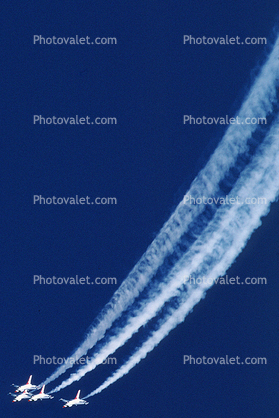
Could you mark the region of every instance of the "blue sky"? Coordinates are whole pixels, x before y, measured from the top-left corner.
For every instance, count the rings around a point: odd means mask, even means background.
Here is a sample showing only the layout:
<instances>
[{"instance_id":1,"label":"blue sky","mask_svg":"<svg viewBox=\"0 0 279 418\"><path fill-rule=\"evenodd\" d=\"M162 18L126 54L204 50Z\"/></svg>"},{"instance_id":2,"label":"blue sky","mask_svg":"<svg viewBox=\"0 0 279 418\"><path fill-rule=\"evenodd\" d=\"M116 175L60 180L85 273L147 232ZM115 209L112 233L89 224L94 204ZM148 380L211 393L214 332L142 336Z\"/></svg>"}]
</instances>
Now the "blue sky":
<instances>
[{"instance_id":1,"label":"blue sky","mask_svg":"<svg viewBox=\"0 0 279 418\"><path fill-rule=\"evenodd\" d=\"M232 117L240 105L253 77L253 70L264 59L266 48L262 45L221 46L183 45L183 35L261 37L271 39L278 12L278 2L219 2L180 2L72 2L54 4L44 1L5 5L3 25L4 31L3 49L5 58L2 80L6 98L3 108L3 207L2 225L3 235L1 381L1 417L59 416L62 404L56 401L61 396L69 400L80 387L84 396L101 383L113 372L113 367L106 364L62 392L52 401L31 405L25 402L13 404L7 395L11 383L24 383L32 372L35 383L39 383L54 371L54 366L33 365L33 355L68 356L82 339L86 330L116 289L115 285L98 287L44 286L32 285L33 275L64 276L117 277L119 285L144 252L185 192L224 133L224 128L214 125L189 126L182 123L184 114ZM186 319L144 360L126 376L99 395L91 399L89 406L67 411L71 416L158 417L276 417L278 409L278 358L278 277L279 242L278 204L275 204L227 274L233 277L267 277L268 285L243 288L214 286ZM32 125L33 114L66 116L77 115L115 116L118 121L117 126L54 126ZM185 354L215 356L268 357L267 366L219 367L182 365ZM113 206L33 206L33 194L48 196L116 196L118 204ZM46 36L115 36L118 45L88 47L33 45L32 41L35 34ZM132 342L117 353L119 365L128 358Z\"/></svg>"}]
</instances>

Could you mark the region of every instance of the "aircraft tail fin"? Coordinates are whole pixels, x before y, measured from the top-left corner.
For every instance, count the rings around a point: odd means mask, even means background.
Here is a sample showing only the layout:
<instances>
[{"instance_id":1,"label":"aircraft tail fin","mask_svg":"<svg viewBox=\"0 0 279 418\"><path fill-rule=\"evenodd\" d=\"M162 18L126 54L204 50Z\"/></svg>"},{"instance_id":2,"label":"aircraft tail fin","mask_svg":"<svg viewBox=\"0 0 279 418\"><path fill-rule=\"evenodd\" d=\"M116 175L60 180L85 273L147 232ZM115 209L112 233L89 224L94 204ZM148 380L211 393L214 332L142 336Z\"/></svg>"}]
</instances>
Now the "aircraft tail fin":
<instances>
[{"instance_id":1,"label":"aircraft tail fin","mask_svg":"<svg viewBox=\"0 0 279 418\"><path fill-rule=\"evenodd\" d=\"M79 389L75 398L76 399L81 399L79 398L80 396L80 391Z\"/></svg>"},{"instance_id":2,"label":"aircraft tail fin","mask_svg":"<svg viewBox=\"0 0 279 418\"><path fill-rule=\"evenodd\" d=\"M28 378L27 384L31 384L32 375L30 375L29 380Z\"/></svg>"}]
</instances>

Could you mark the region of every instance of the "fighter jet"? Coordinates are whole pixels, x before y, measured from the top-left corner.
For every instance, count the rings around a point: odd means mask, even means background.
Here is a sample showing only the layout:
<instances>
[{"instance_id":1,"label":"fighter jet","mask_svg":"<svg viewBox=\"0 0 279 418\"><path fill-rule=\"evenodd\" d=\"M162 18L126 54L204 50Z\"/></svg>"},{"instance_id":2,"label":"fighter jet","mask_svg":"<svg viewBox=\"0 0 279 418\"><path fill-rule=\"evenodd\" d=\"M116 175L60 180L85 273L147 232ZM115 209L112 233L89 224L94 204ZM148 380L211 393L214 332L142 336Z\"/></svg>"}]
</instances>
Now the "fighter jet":
<instances>
[{"instance_id":1,"label":"fighter jet","mask_svg":"<svg viewBox=\"0 0 279 418\"><path fill-rule=\"evenodd\" d=\"M64 408L69 407L76 406L84 404L86 405L90 402L88 402L84 400L79 398L80 394L80 389L77 393L76 397L72 400L69 401L62 398L60 400L67 403L62 407Z\"/></svg>"},{"instance_id":2,"label":"fighter jet","mask_svg":"<svg viewBox=\"0 0 279 418\"><path fill-rule=\"evenodd\" d=\"M18 402L24 399L28 399L33 395L27 392L29 391L25 390L23 392L18 395L17 395L10 393L14 398L12 402Z\"/></svg>"},{"instance_id":3,"label":"fighter jet","mask_svg":"<svg viewBox=\"0 0 279 418\"><path fill-rule=\"evenodd\" d=\"M45 386L44 384L40 392L40 393L37 394L32 396L29 400L30 401L35 401L40 400L42 401L44 399L53 399L53 396L49 395L44 393Z\"/></svg>"},{"instance_id":4,"label":"fighter jet","mask_svg":"<svg viewBox=\"0 0 279 418\"><path fill-rule=\"evenodd\" d=\"M18 392L24 392L26 390L32 390L30 391L35 390L40 388L35 385L32 385L31 382L32 376L31 374L26 384L21 386L20 386L13 384L11 385L16 387L18 388L14 391L17 393Z\"/></svg>"}]
</instances>

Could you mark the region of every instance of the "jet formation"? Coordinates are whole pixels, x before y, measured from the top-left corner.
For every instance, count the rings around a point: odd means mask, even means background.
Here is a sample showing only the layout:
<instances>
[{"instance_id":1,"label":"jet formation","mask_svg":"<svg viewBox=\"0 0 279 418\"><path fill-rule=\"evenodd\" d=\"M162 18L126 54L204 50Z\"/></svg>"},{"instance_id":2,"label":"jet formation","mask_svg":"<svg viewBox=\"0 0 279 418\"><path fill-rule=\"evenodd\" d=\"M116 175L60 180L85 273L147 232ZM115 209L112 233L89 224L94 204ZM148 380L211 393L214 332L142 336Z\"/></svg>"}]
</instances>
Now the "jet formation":
<instances>
[{"instance_id":1,"label":"jet formation","mask_svg":"<svg viewBox=\"0 0 279 418\"><path fill-rule=\"evenodd\" d=\"M47 399L53 399L53 396L45 393L45 384L42 387L31 384L32 376L31 374L26 384L21 386L12 384L12 386L16 387L15 393L17 393L17 395L10 392L9 394L14 398L12 402L19 402L22 400L28 400L29 402ZM66 403L62 406L64 408L81 405L86 405L90 402L85 401L84 399L80 398L80 390L78 390L76 397L71 400L59 399ZM33 394L34 391L40 389L41 389L39 393Z\"/></svg>"}]
</instances>

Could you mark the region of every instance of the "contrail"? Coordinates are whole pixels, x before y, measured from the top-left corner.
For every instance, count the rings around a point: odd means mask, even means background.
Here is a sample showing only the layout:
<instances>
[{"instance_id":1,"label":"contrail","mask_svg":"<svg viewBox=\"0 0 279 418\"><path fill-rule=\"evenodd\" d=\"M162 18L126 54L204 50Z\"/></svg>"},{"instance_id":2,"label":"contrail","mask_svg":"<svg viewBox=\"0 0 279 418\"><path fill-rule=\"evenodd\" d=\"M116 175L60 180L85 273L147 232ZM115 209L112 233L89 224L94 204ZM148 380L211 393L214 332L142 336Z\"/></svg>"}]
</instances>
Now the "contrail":
<instances>
[{"instance_id":1,"label":"contrail","mask_svg":"<svg viewBox=\"0 0 279 418\"><path fill-rule=\"evenodd\" d=\"M224 212L226 216L220 216L221 225L225 223L225 230L214 232L223 237L221 246L219 241L212 252L213 257L206 260L200 268L200 273L207 275L209 272L211 277L215 278L224 274L244 247L249 238L255 229L261 225L261 217L267 214L271 203L278 197L279 191L279 119L276 124L271 130L264 148L263 147L254 162L246 169L246 176L241 177L240 185L244 191L248 191L245 182L250 181L249 189L254 191L254 195L266 198L268 205L248 205L238 208L234 207L230 208L230 212L234 212L232 217L227 218L226 209ZM191 289L187 292L181 291L177 301L174 306L169 307L167 314L160 320L159 329L153 332L146 342L137 350L125 364L121 367L98 388L86 396L85 399L99 393L126 374L150 352L154 349L165 336L180 323L183 322L187 315L205 294L206 289L211 286L203 283L195 289ZM187 266L177 272L181 279L187 274ZM216 256L219 262L215 264Z\"/></svg>"},{"instance_id":2,"label":"contrail","mask_svg":"<svg viewBox=\"0 0 279 418\"><path fill-rule=\"evenodd\" d=\"M81 345L74 351L71 357L77 359L84 355L102 338L113 323L133 302L154 276L168 255L174 253L176 245L183 235L192 228L194 231L196 226L195 222L205 209L205 204L190 205L182 200L145 253L95 320ZM230 125L220 143L205 167L201 170L186 194L196 198L200 196L209 197L223 194L220 183L236 163L238 157L249 153L249 141L258 128L258 125L244 123ZM277 39L270 55L261 70L237 115L240 121L244 121L248 118L264 118L273 113L277 98L276 93L279 75L278 61L279 49L279 39ZM40 385L47 384L57 378L68 369L73 366L72 361L62 365Z\"/></svg>"},{"instance_id":3,"label":"contrail","mask_svg":"<svg viewBox=\"0 0 279 418\"><path fill-rule=\"evenodd\" d=\"M219 209L214 218L208 225L199 238L187 253L183 255L158 289L152 291L147 300L144 300L139 308L131 313L126 326L113 330L116 335L105 341L105 345L92 357L90 362L81 368L58 386L51 393L58 391L80 379L87 373L93 370L120 347L126 343L129 338L158 313L164 304L170 299L180 295L181 286L188 299L188 294L196 294L196 290L185 282L185 278L192 276L200 277L205 274L204 268L209 262L211 271L224 258L226 251L230 251L230 242L236 239L237 227L234 223L236 219L251 211L247 210L245 205L228 206ZM236 195L243 201L254 193L258 196L263 197L264 191L260 195L262 180L265 172L273 166L275 157L278 152L278 143L273 139L278 130L274 127L259 148L251 163L243 172L231 193L232 197ZM253 213L257 216L257 212L255 208ZM203 292L207 286L202 285Z\"/></svg>"}]
</instances>

